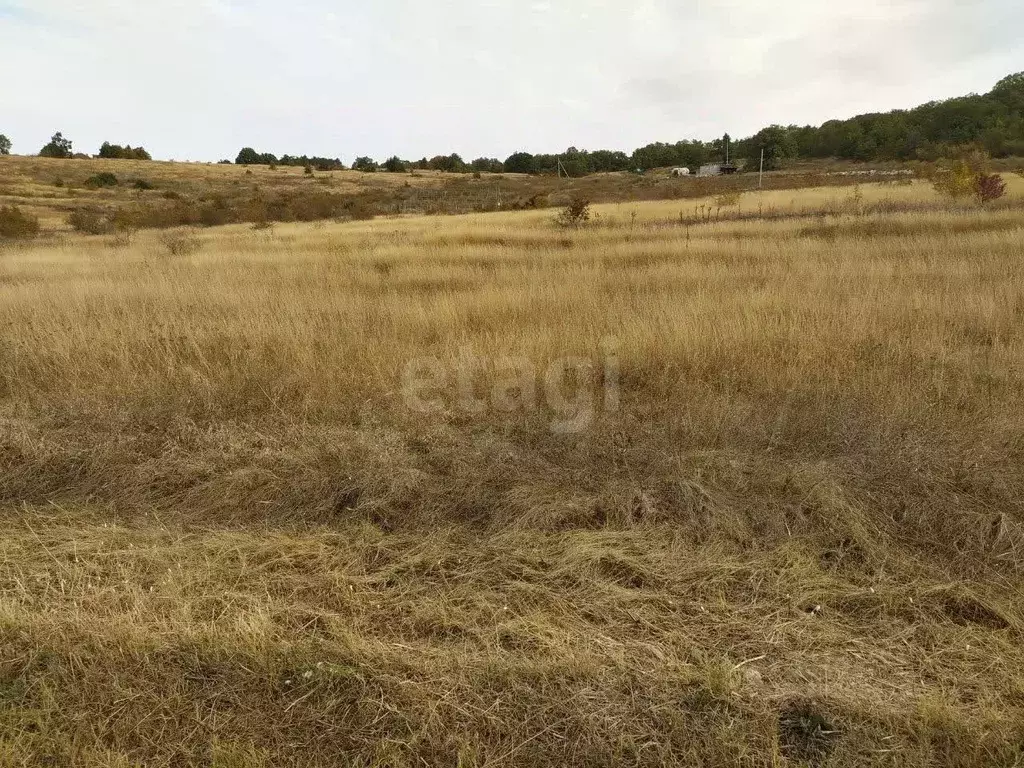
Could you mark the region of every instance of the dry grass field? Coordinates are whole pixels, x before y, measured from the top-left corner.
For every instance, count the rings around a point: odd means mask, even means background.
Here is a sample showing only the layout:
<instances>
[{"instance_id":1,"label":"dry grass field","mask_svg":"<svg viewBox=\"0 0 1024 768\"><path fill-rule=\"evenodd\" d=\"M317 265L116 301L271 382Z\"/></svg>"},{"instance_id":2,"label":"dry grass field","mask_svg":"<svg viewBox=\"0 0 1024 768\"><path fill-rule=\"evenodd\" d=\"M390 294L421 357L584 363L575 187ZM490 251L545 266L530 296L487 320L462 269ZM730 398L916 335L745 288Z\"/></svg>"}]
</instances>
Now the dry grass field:
<instances>
[{"instance_id":1,"label":"dry grass field","mask_svg":"<svg viewBox=\"0 0 1024 768\"><path fill-rule=\"evenodd\" d=\"M53 236L0 253L0 766L269 768L273 766L961 766L1024 765L1024 179L1011 177L1008 197L987 207L947 204L925 183L747 193L735 206L710 199L598 205L588 226L557 228L552 210L211 229L193 235L189 254L169 256L164 233L143 231L127 246L108 237Z\"/></svg>"},{"instance_id":2,"label":"dry grass field","mask_svg":"<svg viewBox=\"0 0 1024 768\"><path fill-rule=\"evenodd\" d=\"M278 167L144 161L87 159L73 160L0 155L0 206L13 205L40 219L44 232L69 232L68 216L79 210L94 210L110 214L121 212L138 219L140 210L169 212L183 223L221 224L254 221L254 208L263 209L263 215L282 222L349 217L335 210L324 216L320 209L325 203L357 203L364 215L448 214L511 210L524 207L564 205L577 196L595 202L690 199L757 187L756 174L714 178L671 179L668 169L659 169L642 176L626 173L604 173L573 179L515 174L449 174L431 171L407 173L365 173L347 170L305 174L302 167ZM765 174L764 188L772 190L855 184L858 180L829 173L850 168L850 164L817 162L797 166L789 171ZM114 175L117 184L107 187L90 186L90 179L102 173Z\"/></svg>"}]
</instances>

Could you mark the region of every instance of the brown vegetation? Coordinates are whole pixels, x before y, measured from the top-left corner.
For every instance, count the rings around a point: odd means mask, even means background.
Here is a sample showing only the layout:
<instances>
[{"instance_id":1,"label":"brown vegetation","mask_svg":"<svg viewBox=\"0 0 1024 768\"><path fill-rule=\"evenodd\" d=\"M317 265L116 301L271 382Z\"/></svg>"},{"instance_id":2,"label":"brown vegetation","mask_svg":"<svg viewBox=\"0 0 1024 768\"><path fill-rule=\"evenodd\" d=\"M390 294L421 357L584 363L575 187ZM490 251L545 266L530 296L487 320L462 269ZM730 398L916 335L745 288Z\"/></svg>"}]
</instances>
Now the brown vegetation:
<instances>
[{"instance_id":1,"label":"brown vegetation","mask_svg":"<svg viewBox=\"0 0 1024 768\"><path fill-rule=\"evenodd\" d=\"M204 247L169 258L168 234L142 231L116 251L106 239L73 235L0 252L0 759L4 766L230 766L1015 765L1024 743L1024 528L1022 179L1010 179L1007 197L988 206L946 202L926 184L767 192L738 199L593 205L589 224L559 229L549 211L190 230ZM411 360L429 355L451 372L468 346L481 358L523 357L539 371L566 355L597 361L608 338L616 339L620 403L577 434L552 433L550 408L468 411L446 390L441 413L413 413L402 394L402 372ZM475 386L487 393L497 374L484 365Z\"/></svg>"},{"instance_id":2,"label":"brown vegetation","mask_svg":"<svg viewBox=\"0 0 1024 768\"><path fill-rule=\"evenodd\" d=\"M410 173L363 173L355 171L328 171L305 174L303 168L170 163L132 160L66 160L32 157L0 157L0 205L18 205L41 220L45 232L76 230L75 222L81 211L108 219L118 214L131 217L143 228L323 220L363 220L378 216L509 211L564 206L576 198L598 203L627 201L700 199L717 195L728 199L758 187L756 173L714 178L672 178L666 168L639 176L629 173L605 173L574 179L513 174L451 174L429 171ZM764 189L776 190L857 185L865 179L834 172L849 165L817 163L765 175ZM923 173L931 167L915 163L904 167Z\"/></svg>"}]
</instances>

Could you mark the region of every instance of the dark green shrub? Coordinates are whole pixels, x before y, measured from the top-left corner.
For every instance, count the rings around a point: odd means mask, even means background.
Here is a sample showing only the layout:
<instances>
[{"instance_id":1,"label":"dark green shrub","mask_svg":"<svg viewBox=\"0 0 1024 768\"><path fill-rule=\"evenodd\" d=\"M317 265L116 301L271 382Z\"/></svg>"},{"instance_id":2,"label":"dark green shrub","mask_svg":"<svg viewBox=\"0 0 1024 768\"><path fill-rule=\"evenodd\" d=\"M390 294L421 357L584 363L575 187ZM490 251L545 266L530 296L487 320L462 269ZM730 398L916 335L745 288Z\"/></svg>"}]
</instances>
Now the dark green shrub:
<instances>
[{"instance_id":1,"label":"dark green shrub","mask_svg":"<svg viewBox=\"0 0 1024 768\"><path fill-rule=\"evenodd\" d=\"M88 178L84 183L85 187L91 189L107 188L117 186L118 180L114 174L107 172L102 172Z\"/></svg>"},{"instance_id":2,"label":"dark green shrub","mask_svg":"<svg viewBox=\"0 0 1024 768\"><path fill-rule=\"evenodd\" d=\"M63 136L61 132L57 132L51 138L50 142L40 150L39 156L53 158L69 158L73 157L73 146L71 141Z\"/></svg>"},{"instance_id":3,"label":"dark green shrub","mask_svg":"<svg viewBox=\"0 0 1024 768\"><path fill-rule=\"evenodd\" d=\"M235 161L237 165L276 165L279 159L271 153L259 153L250 147L245 147L239 153Z\"/></svg>"},{"instance_id":4,"label":"dark green shrub","mask_svg":"<svg viewBox=\"0 0 1024 768\"><path fill-rule=\"evenodd\" d=\"M98 157L105 159L117 159L152 160L150 154L142 147L133 148L129 145L123 146L104 142L99 151Z\"/></svg>"},{"instance_id":5,"label":"dark green shrub","mask_svg":"<svg viewBox=\"0 0 1024 768\"><path fill-rule=\"evenodd\" d=\"M155 189L154 185L146 180L142 179L136 179L131 182L131 185L134 189L142 191L149 191Z\"/></svg>"},{"instance_id":6,"label":"dark green shrub","mask_svg":"<svg viewBox=\"0 0 1024 768\"><path fill-rule=\"evenodd\" d=\"M353 170L364 172L374 172L378 170L378 164L370 157L363 156L356 158L352 165Z\"/></svg>"}]
</instances>

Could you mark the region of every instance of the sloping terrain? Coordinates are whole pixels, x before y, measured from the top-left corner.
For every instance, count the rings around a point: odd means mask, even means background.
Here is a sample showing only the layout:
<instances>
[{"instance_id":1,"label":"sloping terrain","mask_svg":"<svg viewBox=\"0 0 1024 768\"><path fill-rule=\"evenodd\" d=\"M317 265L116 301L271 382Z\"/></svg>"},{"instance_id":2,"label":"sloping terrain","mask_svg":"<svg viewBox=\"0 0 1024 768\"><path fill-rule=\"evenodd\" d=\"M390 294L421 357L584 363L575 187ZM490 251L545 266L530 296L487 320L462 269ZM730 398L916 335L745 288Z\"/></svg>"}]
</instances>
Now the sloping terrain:
<instances>
[{"instance_id":1,"label":"sloping terrain","mask_svg":"<svg viewBox=\"0 0 1024 768\"><path fill-rule=\"evenodd\" d=\"M366 173L355 171L316 171L307 175L302 167L188 163L90 159L67 160L35 157L0 156L0 206L14 205L40 220L45 235L76 230L96 235L124 227L135 229L253 223L367 219L376 216L453 214L531 209L563 205L578 197L595 203L692 199L757 189L757 174L709 178L671 178L670 169L657 169L644 174L602 173L574 179L520 174L468 174L416 171L409 173ZM866 179L841 175L853 167L867 175L873 166L818 162L796 165L788 171L766 174L763 183L767 190L851 185ZM76 227L71 217L77 212L94 214Z\"/></svg>"}]
</instances>

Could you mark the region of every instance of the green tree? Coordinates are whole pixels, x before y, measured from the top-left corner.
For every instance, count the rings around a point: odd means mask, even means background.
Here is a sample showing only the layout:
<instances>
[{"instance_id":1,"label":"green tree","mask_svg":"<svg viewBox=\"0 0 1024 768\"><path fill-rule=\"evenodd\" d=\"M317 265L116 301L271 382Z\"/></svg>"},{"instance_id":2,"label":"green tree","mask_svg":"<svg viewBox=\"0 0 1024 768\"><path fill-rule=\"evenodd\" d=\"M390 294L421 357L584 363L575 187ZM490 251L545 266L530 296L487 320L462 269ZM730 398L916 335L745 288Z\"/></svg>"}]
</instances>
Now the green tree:
<instances>
[{"instance_id":1,"label":"green tree","mask_svg":"<svg viewBox=\"0 0 1024 768\"><path fill-rule=\"evenodd\" d=\"M512 173L532 174L537 172L537 168L534 156L532 154L524 152L516 152L509 156L503 164L505 172Z\"/></svg>"},{"instance_id":2,"label":"green tree","mask_svg":"<svg viewBox=\"0 0 1024 768\"><path fill-rule=\"evenodd\" d=\"M762 149L764 153L764 170L773 170L779 168L786 158L794 157L797 151L795 139L785 127L778 125L773 125L763 129L746 143L748 160L759 165Z\"/></svg>"},{"instance_id":3,"label":"green tree","mask_svg":"<svg viewBox=\"0 0 1024 768\"><path fill-rule=\"evenodd\" d=\"M385 161L381 166L384 171L391 173L402 173L407 171L409 164L405 161L401 160L398 156L392 156Z\"/></svg>"},{"instance_id":4,"label":"green tree","mask_svg":"<svg viewBox=\"0 0 1024 768\"><path fill-rule=\"evenodd\" d=\"M245 147L239 153L235 162L239 165L272 165L278 162L277 157L271 153L258 153L250 147Z\"/></svg>"},{"instance_id":5,"label":"green tree","mask_svg":"<svg viewBox=\"0 0 1024 768\"><path fill-rule=\"evenodd\" d=\"M12 142L6 135L0 134L0 155L9 155L12 146Z\"/></svg>"},{"instance_id":6,"label":"green tree","mask_svg":"<svg viewBox=\"0 0 1024 768\"><path fill-rule=\"evenodd\" d=\"M241 165L245 165L256 164L258 161L258 155L254 149L250 147L244 147L239 153L235 161L236 164Z\"/></svg>"},{"instance_id":7,"label":"green tree","mask_svg":"<svg viewBox=\"0 0 1024 768\"><path fill-rule=\"evenodd\" d=\"M1018 114L1024 113L1024 72L1018 72L1002 79L996 84L989 95L1005 107L1008 111Z\"/></svg>"},{"instance_id":8,"label":"green tree","mask_svg":"<svg viewBox=\"0 0 1024 768\"><path fill-rule=\"evenodd\" d=\"M564 154L560 158L563 170L569 177L579 177L587 175L590 171L588 153L580 150L573 146L568 148Z\"/></svg>"},{"instance_id":9,"label":"green tree","mask_svg":"<svg viewBox=\"0 0 1024 768\"><path fill-rule=\"evenodd\" d=\"M467 170L466 164L458 154L453 154L446 156L436 156L430 160L430 169L439 171L454 173L461 173Z\"/></svg>"},{"instance_id":10,"label":"green tree","mask_svg":"<svg viewBox=\"0 0 1024 768\"><path fill-rule=\"evenodd\" d=\"M152 160L150 154L142 147L133 148L129 145L123 146L104 142L100 148L98 157L105 159L121 159Z\"/></svg>"},{"instance_id":11,"label":"green tree","mask_svg":"<svg viewBox=\"0 0 1024 768\"><path fill-rule=\"evenodd\" d=\"M630 157L623 152L619 151L605 150L596 150L589 153L589 161L590 167L593 172L604 172L623 171L629 169L631 165Z\"/></svg>"},{"instance_id":12,"label":"green tree","mask_svg":"<svg viewBox=\"0 0 1024 768\"><path fill-rule=\"evenodd\" d=\"M933 186L937 192L953 199L963 198L975 195L982 197L979 188L979 180L988 176L990 167L989 158L985 153L978 151L969 151L961 154L953 163L951 167L940 169L936 174L932 181Z\"/></svg>"},{"instance_id":13,"label":"green tree","mask_svg":"<svg viewBox=\"0 0 1024 768\"><path fill-rule=\"evenodd\" d=\"M470 167L473 171L491 173L502 173L504 170L503 162L494 158L488 158L482 157L476 159L471 162Z\"/></svg>"},{"instance_id":14,"label":"green tree","mask_svg":"<svg viewBox=\"0 0 1024 768\"><path fill-rule=\"evenodd\" d=\"M72 142L63 136L61 132L57 132L51 138L50 142L41 149L39 153L40 157L61 158L71 158L73 154Z\"/></svg>"},{"instance_id":15,"label":"green tree","mask_svg":"<svg viewBox=\"0 0 1024 768\"><path fill-rule=\"evenodd\" d=\"M660 142L656 142L634 150L632 158L633 164L635 168L647 169L672 166L676 165L677 152L672 145Z\"/></svg>"},{"instance_id":16,"label":"green tree","mask_svg":"<svg viewBox=\"0 0 1024 768\"><path fill-rule=\"evenodd\" d=\"M356 158L352 165L353 170L365 172L374 172L378 170L378 165L372 158L365 156Z\"/></svg>"}]
</instances>

